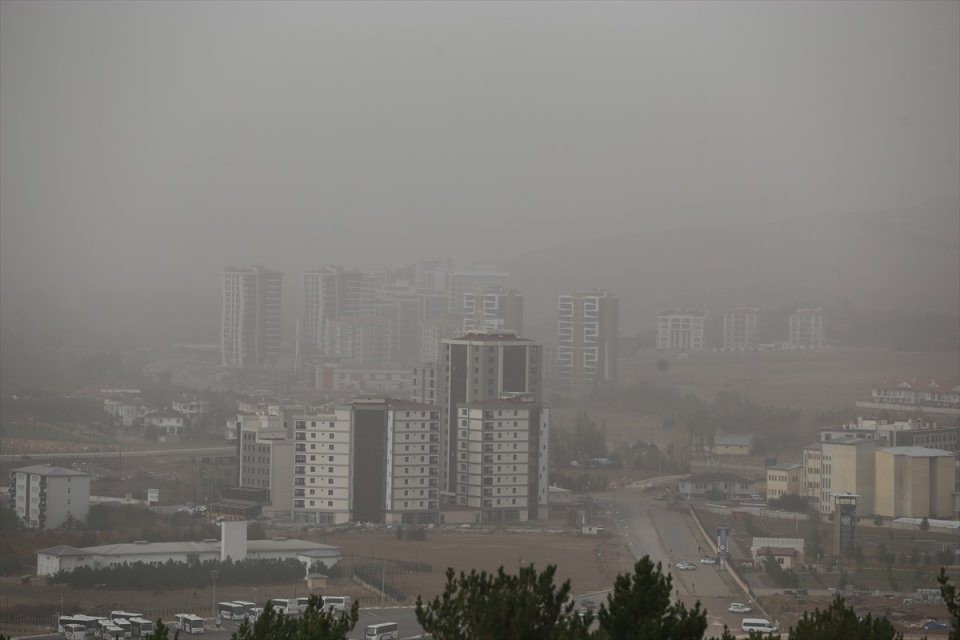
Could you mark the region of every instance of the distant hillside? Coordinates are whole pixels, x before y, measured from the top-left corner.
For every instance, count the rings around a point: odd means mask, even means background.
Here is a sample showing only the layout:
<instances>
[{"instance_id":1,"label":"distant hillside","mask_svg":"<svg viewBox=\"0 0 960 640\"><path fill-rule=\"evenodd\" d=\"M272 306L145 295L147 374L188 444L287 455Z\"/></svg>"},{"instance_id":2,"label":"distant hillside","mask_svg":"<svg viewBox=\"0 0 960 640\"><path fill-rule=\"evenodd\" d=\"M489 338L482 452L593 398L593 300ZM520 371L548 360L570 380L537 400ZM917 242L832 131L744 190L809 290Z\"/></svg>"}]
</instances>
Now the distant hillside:
<instances>
[{"instance_id":1,"label":"distant hillside","mask_svg":"<svg viewBox=\"0 0 960 640\"><path fill-rule=\"evenodd\" d=\"M620 296L622 334L631 334L653 326L656 309L667 306L691 306L719 310L727 306L747 304L769 309L800 303L839 309L885 309L957 311L960 306L960 202L953 200L900 212L858 213L741 225L628 234L596 241L573 242L523 256L506 266L513 275L513 285L528 295L528 332L546 338L554 332L556 295L561 292L600 285Z\"/></svg>"}]
</instances>

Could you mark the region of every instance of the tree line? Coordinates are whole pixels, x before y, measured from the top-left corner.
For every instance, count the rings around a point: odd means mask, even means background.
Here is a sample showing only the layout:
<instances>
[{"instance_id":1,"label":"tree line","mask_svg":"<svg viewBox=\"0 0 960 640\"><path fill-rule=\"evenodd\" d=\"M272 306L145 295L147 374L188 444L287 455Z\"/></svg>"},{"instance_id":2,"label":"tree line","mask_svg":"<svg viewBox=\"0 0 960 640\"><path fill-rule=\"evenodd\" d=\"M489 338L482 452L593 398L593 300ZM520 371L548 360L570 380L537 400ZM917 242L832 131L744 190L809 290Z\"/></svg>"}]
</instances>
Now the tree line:
<instances>
[{"instance_id":1,"label":"tree line","mask_svg":"<svg viewBox=\"0 0 960 640\"><path fill-rule=\"evenodd\" d=\"M556 566L550 565L540 572L533 566L522 567L517 574L507 574L502 567L496 573L447 571L445 590L431 601L417 600L416 618L426 634L434 640L662 640L704 640L708 626L707 611L697 602L690 608L678 600L671 600L672 578L646 556L636 563L632 572L617 576L613 589L596 614L576 610L568 580L558 586L555 581ZM360 618L356 604L345 614L324 611L318 598L313 597L304 616L290 618L276 613L268 604L254 623L243 622L230 640L345 640ZM827 608L804 613L799 622L788 630L789 640L904 640L902 636L885 617L861 616L838 595ZM960 603L956 589L942 568L938 580L951 622L950 640L960 640ZM152 639L163 640L180 635L160 623ZM787 635L750 633L750 640L780 640ZM721 635L710 640L733 640L733 634L725 627Z\"/></svg>"},{"instance_id":2,"label":"tree line","mask_svg":"<svg viewBox=\"0 0 960 640\"><path fill-rule=\"evenodd\" d=\"M211 561L191 563L178 563L171 560L157 565L140 562L98 568L80 567L71 571L60 571L50 578L51 583L80 587L103 585L112 588L150 588L155 587L204 588L212 583L212 570L218 571L217 583L221 585L243 585L289 583L303 579L305 574L304 565L296 559L278 560L244 560L235 562L229 559L225 561Z\"/></svg>"}]
</instances>

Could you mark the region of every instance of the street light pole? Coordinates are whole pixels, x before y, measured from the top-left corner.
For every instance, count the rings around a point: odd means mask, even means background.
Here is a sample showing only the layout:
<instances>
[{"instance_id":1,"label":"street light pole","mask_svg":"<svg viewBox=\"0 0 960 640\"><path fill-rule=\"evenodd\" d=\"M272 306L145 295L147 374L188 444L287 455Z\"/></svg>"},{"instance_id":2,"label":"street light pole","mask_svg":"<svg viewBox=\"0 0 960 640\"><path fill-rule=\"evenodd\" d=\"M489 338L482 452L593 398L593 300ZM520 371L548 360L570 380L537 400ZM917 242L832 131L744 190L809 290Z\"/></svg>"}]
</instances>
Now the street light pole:
<instances>
[{"instance_id":1,"label":"street light pole","mask_svg":"<svg viewBox=\"0 0 960 640\"><path fill-rule=\"evenodd\" d=\"M218 629L220 626L220 619L219 614L217 610L216 603L216 582L218 575L218 570L211 570L212 586L212 596L213 600L212 603L213 607L212 611L212 615L215 619L215 625Z\"/></svg>"}]
</instances>

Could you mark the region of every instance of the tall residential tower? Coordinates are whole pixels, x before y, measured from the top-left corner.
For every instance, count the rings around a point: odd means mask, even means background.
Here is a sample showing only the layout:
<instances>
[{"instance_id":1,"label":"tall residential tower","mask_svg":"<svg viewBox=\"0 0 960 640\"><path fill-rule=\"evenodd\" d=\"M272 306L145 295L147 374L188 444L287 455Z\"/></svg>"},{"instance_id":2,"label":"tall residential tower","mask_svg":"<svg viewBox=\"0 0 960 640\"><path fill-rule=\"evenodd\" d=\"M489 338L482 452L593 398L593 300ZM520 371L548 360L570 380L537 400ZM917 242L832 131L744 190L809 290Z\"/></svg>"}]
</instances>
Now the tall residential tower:
<instances>
[{"instance_id":1,"label":"tall residential tower","mask_svg":"<svg viewBox=\"0 0 960 640\"><path fill-rule=\"evenodd\" d=\"M593 386L599 384L612 384L616 382L618 373L618 324L619 302L616 296L604 290L596 289L573 294L560 295L558 305L558 320L557 373L561 384L575 386Z\"/></svg>"},{"instance_id":2,"label":"tall residential tower","mask_svg":"<svg viewBox=\"0 0 960 640\"><path fill-rule=\"evenodd\" d=\"M261 266L246 266L225 268L222 278L222 307L221 344L222 366L244 368L259 367L270 361L278 359L280 352L281 326L281 303L282 273L268 270Z\"/></svg>"}]
</instances>

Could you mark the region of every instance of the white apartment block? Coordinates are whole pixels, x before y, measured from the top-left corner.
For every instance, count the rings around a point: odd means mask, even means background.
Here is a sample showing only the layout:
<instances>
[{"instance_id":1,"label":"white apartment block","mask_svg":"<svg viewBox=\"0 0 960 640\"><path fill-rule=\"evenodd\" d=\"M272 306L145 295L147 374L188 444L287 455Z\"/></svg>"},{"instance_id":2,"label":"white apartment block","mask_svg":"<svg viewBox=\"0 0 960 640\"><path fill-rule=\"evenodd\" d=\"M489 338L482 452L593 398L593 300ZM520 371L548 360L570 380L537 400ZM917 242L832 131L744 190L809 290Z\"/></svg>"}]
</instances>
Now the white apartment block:
<instances>
[{"instance_id":1,"label":"white apartment block","mask_svg":"<svg viewBox=\"0 0 960 640\"><path fill-rule=\"evenodd\" d=\"M680 350L693 350L705 348L705 326L707 314L705 311L677 309L663 309L658 312L657 348L663 350L675 349Z\"/></svg>"},{"instance_id":2,"label":"white apartment block","mask_svg":"<svg viewBox=\"0 0 960 640\"><path fill-rule=\"evenodd\" d=\"M351 521L351 491L350 474L352 461L351 412L350 407L339 407L332 413L297 416L293 418L294 428L293 511L294 521L306 524L342 524ZM362 464L376 465L378 461L369 460Z\"/></svg>"},{"instance_id":3,"label":"white apartment block","mask_svg":"<svg viewBox=\"0 0 960 640\"><path fill-rule=\"evenodd\" d=\"M596 289L573 294L560 295L558 299L558 324L557 373L561 385L590 386L600 383L615 383L618 375L618 325L619 303L618 298L607 291Z\"/></svg>"},{"instance_id":4,"label":"white apartment block","mask_svg":"<svg viewBox=\"0 0 960 640\"><path fill-rule=\"evenodd\" d=\"M228 367L258 367L279 357L281 334L281 305L282 273L271 271L258 265L224 269L222 276L222 300L221 347L222 365Z\"/></svg>"},{"instance_id":5,"label":"white apartment block","mask_svg":"<svg viewBox=\"0 0 960 640\"><path fill-rule=\"evenodd\" d=\"M788 344L792 347L815 348L822 348L824 344L823 316L820 308L805 308L796 310L789 318Z\"/></svg>"},{"instance_id":6,"label":"white apartment block","mask_svg":"<svg viewBox=\"0 0 960 640\"><path fill-rule=\"evenodd\" d=\"M518 399L494 400L458 405L458 426L456 492L457 504L480 510L480 522L515 522L538 518L542 508L545 514L548 498L547 451L548 412L537 405Z\"/></svg>"},{"instance_id":7,"label":"white apartment block","mask_svg":"<svg viewBox=\"0 0 960 640\"><path fill-rule=\"evenodd\" d=\"M311 524L340 524L352 521L397 524L425 524L438 522L439 496L439 408L403 400L358 400L349 405L337 407L334 413L295 417L294 518L296 522Z\"/></svg>"},{"instance_id":8,"label":"white apartment block","mask_svg":"<svg viewBox=\"0 0 960 640\"><path fill-rule=\"evenodd\" d=\"M305 341L321 349L326 348L327 323L342 318L369 316L375 313L375 282L373 277L366 273L334 266L328 266L302 273L304 293L303 328Z\"/></svg>"},{"instance_id":9,"label":"white apartment block","mask_svg":"<svg viewBox=\"0 0 960 640\"><path fill-rule=\"evenodd\" d=\"M444 359L443 341L462 335L462 323L458 316L452 315L442 315L423 320L420 325L419 361L423 363L439 363Z\"/></svg>"},{"instance_id":10,"label":"white apartment block","mask_svg":"<svg viewBox=\"0 0 960 640\"><path fill-rule=\"evenodd\" d=\"M759 310L755 307L738 307L723 314L723 350L735 350L750 349L756 347L756 342Z\"/></svg>"},{"instance_id":11,"label":"white apartment block","mask_svg":"<svg viewBox=\"0 0 960 640\"><path fill-rule=\"evenodd\" d=\"M10 471L9 495L10 503L24 525L29 528L49 529L58 528L71 519L78 521L85 521L89 512L90 490L90 475L86 473L64 468L47 465L35 465Z\"/></svg>"},{"instance_id":12,"label":"white apartment block","mask_svg":"<svg viewBox=\"0 0 960 640\"><path fill-rule=\"evenodd\" d=\"M464 333L485 332L500 332L507 331L522 335L524 296L518 292L500 287L493 287L476 291L469 291L464 293L462 309L463 315L462 329Z\"/></svg>"}]
</instances>

